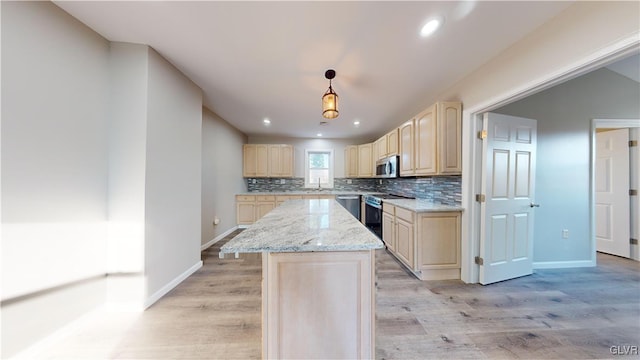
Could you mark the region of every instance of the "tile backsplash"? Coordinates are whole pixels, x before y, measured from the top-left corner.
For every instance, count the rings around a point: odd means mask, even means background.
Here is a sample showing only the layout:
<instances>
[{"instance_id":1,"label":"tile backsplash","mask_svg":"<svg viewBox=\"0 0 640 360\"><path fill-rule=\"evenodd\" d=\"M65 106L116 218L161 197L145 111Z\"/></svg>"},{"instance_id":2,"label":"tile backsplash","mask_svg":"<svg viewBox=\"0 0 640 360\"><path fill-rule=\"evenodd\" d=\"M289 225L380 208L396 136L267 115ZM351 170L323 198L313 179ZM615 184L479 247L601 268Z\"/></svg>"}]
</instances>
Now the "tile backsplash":
<instances>
[{"instance_id":1,"label":"tile backsplash","mask_svg":"<svg viewBox=\"0 0 640 360\"><path fill-rule=\"evenodd\" d=\"M334 191L364 191L390 193L422 199L426 199L435 203L449 205L461 205L461 176L440 176L436 177L395 178L387 179L361 179L334 178ZM275 192L304 191L304 178L246 178L248 192Z\"/></svg>"}]
</instances>

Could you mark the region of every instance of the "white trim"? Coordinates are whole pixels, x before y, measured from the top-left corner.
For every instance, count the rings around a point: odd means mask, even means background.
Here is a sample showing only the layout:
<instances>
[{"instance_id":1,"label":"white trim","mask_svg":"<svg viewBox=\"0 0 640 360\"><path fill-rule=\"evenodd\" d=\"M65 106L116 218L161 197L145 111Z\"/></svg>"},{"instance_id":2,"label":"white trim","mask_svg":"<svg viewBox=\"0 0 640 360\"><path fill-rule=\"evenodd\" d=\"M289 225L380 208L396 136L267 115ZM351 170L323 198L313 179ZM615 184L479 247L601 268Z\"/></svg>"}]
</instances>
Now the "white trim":
<instances>
[{"instance_id":1,"label":"white trim","mask_svg":"<svg viewBox=\"0 0 640 360\"><path fill-rule=\"evenodd\" d=\"M221 234L217 236L213 239L206 243L202 245L201 246L201 251L203 251L210 247L214 244L233 232L239 228L239 226L235 226Z\"/></svg>"},{"instance_id":2,"label":"white trim","mask_svg":"<svg viewBox=\"0 0 640 360\"><path fill-rule=\"evenodd\" d=\"M592 267L596 266L596 262L591 260L577 260L573 261L559 261L537 262L533 262L533 269L552 269L569 268L588 267Z\"/></svg>"},{"instance_id":3,"label":"white trim","mask_svg":"<svg viewBox=\"0 0 640 360\"><path fill-rule=\"evenodd\" d=\"M479 255L479 218L480 213L474 198L477 183L480 177L479 170L479 164L476 164L477 153L475 143L477 131L481 130L475 121L479 115L524 98L594 70L602 66L637 52L640 47L640 30L608 46L602 48L559 70L550 73L497 95L473 107L463 111L463 134L466 134L467 141L462 140L462 175L462 205L466 210L462 215L461 280L467 283L479 283L479 265L474 264L474 257Z\"/></svg>"},{"instance_id":4,"label":"white trim","mask_svg":"<svg viewBox=\"0 0 640 360\"><path fill-rule=\"evenodd\" d=\"M168 283L144 301L144 309L146 309L152 305L161 298L174 288L191 275L203 266L203 261L198 261L198 262L181 274Z\"/></svg>"},{"instance_id":5,"label":"white trim","mask_svg":"<svg viewBox=\"0 0 640 360\"><path fill-rule=\"evenodd\" d=\"M319 187L310 184L308 174L309 176L309 153L329 153L329 183L323 187L321 184L321 188L326 189L334 189L335 160L334 151L333 149L305 149L305 157L304 155L305 169L304 177L305 181L304 186L306 188L317 188Z\"/></svg>"},{"instance_id":6,"label":"white trim","mask_svg":"<svg viewBox=\"0 0 640 360\"><path fill-rule=\"evenodd\" d=\"M238 225L237 228L240 229L246 229L251 225Z\"/></svg>"}]
</instances>

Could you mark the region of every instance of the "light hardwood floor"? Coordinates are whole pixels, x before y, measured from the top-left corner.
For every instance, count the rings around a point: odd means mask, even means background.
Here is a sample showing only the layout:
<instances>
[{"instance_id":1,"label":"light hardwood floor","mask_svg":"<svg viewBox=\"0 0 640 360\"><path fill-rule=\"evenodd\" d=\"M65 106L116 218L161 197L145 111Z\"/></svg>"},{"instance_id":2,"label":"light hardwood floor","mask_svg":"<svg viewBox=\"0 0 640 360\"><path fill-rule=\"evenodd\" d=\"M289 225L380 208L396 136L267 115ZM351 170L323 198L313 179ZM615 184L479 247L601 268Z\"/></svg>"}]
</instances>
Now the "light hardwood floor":
<instances>
[{"instance_id":1,"label":"light hardwood floor","mask_svg":"<svg viewBox=\"0 0 640 360\"><path fill-rule=\"evenodd\" d=\"M640 263L598 253L598 267L555 270L538 270L533 275L487 286L467 285L459 281L418 281L383 249L376 252L377 296L376 319L376 359L497 359L501 358L562 359L613 358L611 346L640 346ZM145 312L137 315L111 314L77 330L74 335L52 346L43 357L61 359L77 358L162 359L252 359L261 357L261 259L259 254L242 255L238 260L228 255L226 259L218 259L218 250L233 234L203 252L204 267Z\"/></svg>"}]
</instances>

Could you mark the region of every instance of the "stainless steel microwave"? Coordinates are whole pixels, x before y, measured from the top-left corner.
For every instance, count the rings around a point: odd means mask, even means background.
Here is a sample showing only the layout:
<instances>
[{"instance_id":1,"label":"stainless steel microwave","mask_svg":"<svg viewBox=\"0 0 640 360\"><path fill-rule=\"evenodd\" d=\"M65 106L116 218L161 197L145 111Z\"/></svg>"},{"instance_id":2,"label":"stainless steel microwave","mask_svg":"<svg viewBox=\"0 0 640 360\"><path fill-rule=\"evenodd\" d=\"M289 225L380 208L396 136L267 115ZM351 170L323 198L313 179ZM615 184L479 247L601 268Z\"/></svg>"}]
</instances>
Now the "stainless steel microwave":
<instances>
[{"instance_id":1,"label":"stainless steel microwave","mask_svg":"<svg viewBox=\"0 0 640 360\"><path fill-rule=\"evenodd\" d=\"M390 156L376 161L376 177L381 177L388 178L397 177L399 173L398 166L398 156Z\"/></svg>"}]
</instances>

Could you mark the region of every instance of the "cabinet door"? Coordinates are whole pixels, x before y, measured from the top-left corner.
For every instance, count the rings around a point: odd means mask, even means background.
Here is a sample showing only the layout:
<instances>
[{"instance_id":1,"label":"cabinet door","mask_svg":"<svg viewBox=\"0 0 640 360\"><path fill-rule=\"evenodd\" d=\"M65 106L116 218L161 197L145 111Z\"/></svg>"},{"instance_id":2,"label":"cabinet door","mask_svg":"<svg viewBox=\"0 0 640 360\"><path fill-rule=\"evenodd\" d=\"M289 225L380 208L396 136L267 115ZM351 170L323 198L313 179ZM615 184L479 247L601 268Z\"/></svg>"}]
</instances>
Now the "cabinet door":
<instances>
[{"instance_id":1,"label":"cabinet door","mask_svg":"<svg viewBox=\"0 0 640 360\"><path fill-rule=\"evenodd\" d=\"M382 217L382 239L390 251L395 252L395 236L394 216L388 213L383 212Z\"/></svg>"},{"instance_id":2,"label":"cabinet door","mask_svg":"<svg viewBox=\"0 0 640 360\"><path fill-rule=\"evenodd\" d=\"M461 174L461 106L461 102L439 102L437 111L438 119L437 125L438 127L438 150L439 154L438 163L438 173L445 174Z\"/></svg>"},{"instance_id":3,"label":"cabinet door","mask_svg":"<svg viewBox=\"0 0 640 360\"><path fill-rule=\"evenodd\" d=\"M255 222L255 202L237 202L237 225L249 225Z\"/></svg>"},{"instance_id":4,"label":"cabinet door","mask_svg":"<svg viewBox=\"0 0 640 360\"><path fill-rule=\"evenodd\" d=\"M257 202L256 205L255 211L256 215L255 219L257 220L261 218L270 211L275 208L275 202Z\"/></svg>"},{"instance_id":5,"label":"cabinet door","mask_svg":"<svg viewBox=\"0 0 640 360\"><path fill-rule=\"evenodd\" d=\"M392 131L386 135L387 152L387 156L398 155L399 151L398 136L398 130L397 128Z\"/></svg>"},{"instance_id":6,"label":"cabinet door","mask_svg":"<svg viewBox=\"0 0 640 360\"><path fill-rule=\"evenodd\" d=\"M398 258L406 264L409 268L414 269L414 259L413 255L414 249L414 243L413 224L410 223L402 219L395 217L396 227L395 241L396 251L395 253Z\"/></svg>"},{"instance_id":7,"label":"cabinet door","mask_svg":"<svg viewBox=\"0 0 640 360\"><path fill-rule=\"evenodd\" d=\"M350 145L345 148L345 177L358 177L358 145Z\"/></svg>"},{"instance_id":8,"label":"cabinet door","mask_svg":"<svg viewBox=\"0 0 640 360\"><path fill-rule=\"evenodd\" d=\"M358 177L371 177L373 173L372 148L372 144L370 143L368 144L358 145Z\"/></svg>"},{"instance_id":9,"label":"cabinet door","mask_svg":"<svg viewBox=\"0 0 640 360\"><path fill-rule=\"evenodd\" d=\"M268 162L269 164L269 152L268 145L264 144L255 144L256 158L256 172L255 177L268 177L269 173Z\"/></svg>"},{"instance_id":10,"label":"cabinet door","mask_svg":"<svg viewBox=\"0 0 640 360\"><path fill-rule=\"evenodd\" d=\"M378 160L383 158L387 156L388 154L387 145L388 147L386 135L376 141L377 145L377 156L375 160Z\"/></svg>"},{"instance_id":11,"label":"cabinet door","mask_svg":"<svg viewBox=\"0 0 640 360\"><path fill-rule=\"evenodd\" d=\"M252 144L245 144L243 147L243 177L255 177L257 172L257 162L256 145Z\"/></svg>"},{"instance_id":12,"label":"cabinet door","mask_svg":"<svg viewBox=\"0 0 640 360\"><path fill-rule=\"evenodd\" d=\"M269 172L268 177L280 177L282 172L281 150L280 145L268 145L268 168Z\"/></svg>"},{"instance_id":13,"label":"cabinet door","mask_svg":"<svg viewBox=\"0 0 640 360\"><path fill-rule=\"evenodd\" d=\"M427 213L421 214L418 218L417 247L418 245L418 262L417 266L419 269L460 268L460 259L461 255L460 242L460 224L461 214L458 212L445 212L441 213Z\"/></svg>"},{"instance_id":14,"label":"cabinet door","mask_svg":"<svg viewBox=\"0 0 640 360\"><path fill-rule=\"evenodd\" d=\"M404 124L399 128L400 146L400 176L410 176L414 174L414 121L410 120Z\"/></svg>"},{"instance_id":15,"label":"cabinet door","mask_svg":"<svg viewBox=\"0 0 640 360\"><path fill-rule=\"evenodd\" d=\"M293 145L281 145L281 164L282 162L281 169L281 177L293 177L294 158L293 151Z\"/></svg>"},{"instance_id":16,"label":"cabinet door","mask_svg":"<svg viewBox=\"0 0 640 360\"><path fill-rule=\"evenodd\" d=\"M436 111L437 107L433 105L417 117L415 123L415 175L433 175L437 173L436 138L437 133L436 118L437 114Z\"/></svg>"}]
</instances>

